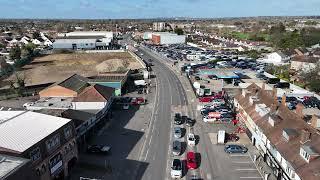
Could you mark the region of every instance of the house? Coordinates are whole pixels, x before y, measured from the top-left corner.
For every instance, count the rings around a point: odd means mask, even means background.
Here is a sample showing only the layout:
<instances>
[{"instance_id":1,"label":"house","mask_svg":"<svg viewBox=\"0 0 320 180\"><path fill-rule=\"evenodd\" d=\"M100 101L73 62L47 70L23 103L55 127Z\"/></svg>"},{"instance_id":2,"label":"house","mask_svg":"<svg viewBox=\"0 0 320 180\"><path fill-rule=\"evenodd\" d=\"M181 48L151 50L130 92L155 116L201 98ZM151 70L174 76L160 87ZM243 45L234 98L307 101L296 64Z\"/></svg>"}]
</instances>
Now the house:
<instances>
[{"instance_id":1,"label":"house","mask_svg":"<svg viewBox=\"0 0 320 180\"><path fill-rule=\"evenodd\" d=\"M88 79L76 74L75 74L60 82L54 83L54 84L43 90L39 92L40 98L49 97L66 97L64 98L71 97L77 97L79 93L89 85L88 83Z\"/></svg>"},{"instance_id":2,"label":"house","mask_svg":"<svg viewBox=\"0 0 320 180\"><path fill-rule=\"evenodd\" d=\"M319 167L320 165L320 135L317 129L319 128L320 120L317 116L314 116L309 124L303 119L303 105L298 103L296 112L290 111L286 105L286 96L283 95L281 103L278 102L277 95L277 89L265 90L265 84L263 84L261 88L255 84L252 84L237 94L234 99L234 104L237 110L240 122L245 125L246 129L253 144L261 155L263 159L273 170L278 179L291 180L318 180L320 171Z\"/></svg>"},{"instance_id":3,"label":"house","mask_svg":"<svg viewBox=\"0 0 320 180\"><path fill-rule=\"evenodd\" d=\"M280 64L287 63L289 60L291 58L280 51L276 51L278 52L274 52L266 55L267 56L259 61L261 61L265 63Z\"/></svg>"},{"instance_id":4,"label":"house","mask_svg":"<svg viewBox=\"0 0 320 180\"><path fill-rule=\"evenodd\" d=\"M0 127L0 154L23 158L31 160L31 172L36 173L37 177L36 179L44 180L63 179L69 175L70 171L75 164L78 158L78 152L75 137L75 131L74 126L71 120L64 118L47 115L29 111L0 111L1 122Z\"/></svg>"},{"instance_id":5,"label":"house","mask_svg":"<svg viewBox=\"0 0 320 180\"><path fill-rule=\"evenodd\" d=\"M44 45L44 40L40 37L36 39L32 39L32 43L36 45L40 46Z\"/></svg>"},{"instance_id":6,"label":"house","mask_svg":"<svg viewBox=\"0 0 320 180\"><path fill-rule=\"evenodd\" d=\"M306 72L311 70L312 69L316 67L316 64L320 62L320 58L316 57L308 56L297 56L291 59L290 69L297 71L299 71L301 70Z\"/></svg>"}]
</instances>

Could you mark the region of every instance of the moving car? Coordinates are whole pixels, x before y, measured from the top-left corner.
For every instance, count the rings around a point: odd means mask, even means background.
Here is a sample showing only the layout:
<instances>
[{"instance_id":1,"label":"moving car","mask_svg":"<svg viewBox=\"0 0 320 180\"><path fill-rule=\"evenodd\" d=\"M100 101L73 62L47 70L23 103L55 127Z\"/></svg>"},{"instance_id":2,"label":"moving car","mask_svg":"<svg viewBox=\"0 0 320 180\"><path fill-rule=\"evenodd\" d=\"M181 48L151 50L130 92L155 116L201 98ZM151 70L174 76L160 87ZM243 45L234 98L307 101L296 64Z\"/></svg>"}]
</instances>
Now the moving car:
<instances>
[{"instance_id":1,"label":"moving car","mask_svg":"<svg viewBox=\"0 0 320 180\"><path fill-rule=\"evenodd\" d=\"M224 149L225 152L228 153L245 153L249 150L245 147L240 145L226 145Z\"/></svg>"},{"instance_id":2,"label":"moving car","mask_svg":"<svg viewBox=\"0 0 320 180\"><path fill-rule=\"evenodd\" d=\"M111 147L106 145L88 145L87 148L87 152L90 153L95 153L106 154L110 153L111 149Z\"/></svg>"},{"instance_id":3,"label":"moving car","mask_svg":"<svg viewBox=\"0 0 320 180\"><path fill-rule=\"evenodd\" d=\"M188 145L193 146L195 146L196 142L195 143L196 140L195 135L191 133L189 133L187 137Z\"/></svg>"},{"instance_id":4,"label":"moving car","mask_svg":"<svg viewBox=\"0 0 320 180\"><path fill-rule=\"evenodd\" d=\"M174 178L181 178L182 176L182 163L179 159L175 159L172 161L171 170L171 177Z\"/></svg>"},{"instance_id":5,"label":"moving car","mask_svg":"<svg viewBox=\"0 0 320 180\"><path fill-rule=\"evenodd\" d=\"M182 136L182 131L180 127L174 127L174 137L177 138L181 138Z\"/></svg>"},{"instance_id":6,"label":"moving car","mask_svg":"<svg viewBox=\"0 0 320 180\"><path fill-rule=\"evenodd\" d=\"M173 142L172 151L173 155L177 155L176 156L180 155L182 149L181 142L176 140L174 141Z\"/></svg>"},{"instance_id":7,"label":"moving car","mask_svg":"<svg viewBox=\"0 0 320 180\"><path fill-rule=\"evenodd\" d=\"M193 151L187 153L187 168L190 169L195 169L197 168L196 157L195 152L191 152Z\"/></svg>"}]
</instances>

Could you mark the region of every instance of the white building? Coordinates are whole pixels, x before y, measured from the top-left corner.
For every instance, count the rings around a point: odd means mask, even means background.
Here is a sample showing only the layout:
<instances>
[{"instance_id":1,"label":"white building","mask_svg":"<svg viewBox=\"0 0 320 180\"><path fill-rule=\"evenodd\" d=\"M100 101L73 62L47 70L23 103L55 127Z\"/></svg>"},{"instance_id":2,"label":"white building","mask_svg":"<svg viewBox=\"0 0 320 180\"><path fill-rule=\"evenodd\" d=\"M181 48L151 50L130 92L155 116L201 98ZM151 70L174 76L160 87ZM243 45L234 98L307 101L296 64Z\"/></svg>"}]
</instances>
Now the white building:
<instances>
[{"instance_id":1,"label":"white building","mask_svg":"<svg viewBox=\"0 0 320 180\"><path fill-rule=\"evenodd\" d=\"M260 61L266 63L278 64L282 64L287 63L290 59L290 57L286 56L286 55L279 51L275 52L274 52L266 55L266 57L262 59L257 59Z\"/></svg>"},{"instance_id":2,"label":"white building","mask_svg":"<svg viewBox=\"0 0 320 180\"><path fill-rule=\"evenodd\" d=\"M156 31L161 31L165 30L165 22L154 22L153 25L153 30Z\"/></svg>"},{"instance_id":3,"label":"white building","mask_svg":"<svg viewBox=\"0 0 320 180\"><path fill-rule=\"evenodd\" d=\"M186 36L184 35L178 35L173 33L165 32L157 32L152 34L152 41L154 44L158 44L162 45L167 44L182 44L186 43Z\"/></svg>"}]
</instances>

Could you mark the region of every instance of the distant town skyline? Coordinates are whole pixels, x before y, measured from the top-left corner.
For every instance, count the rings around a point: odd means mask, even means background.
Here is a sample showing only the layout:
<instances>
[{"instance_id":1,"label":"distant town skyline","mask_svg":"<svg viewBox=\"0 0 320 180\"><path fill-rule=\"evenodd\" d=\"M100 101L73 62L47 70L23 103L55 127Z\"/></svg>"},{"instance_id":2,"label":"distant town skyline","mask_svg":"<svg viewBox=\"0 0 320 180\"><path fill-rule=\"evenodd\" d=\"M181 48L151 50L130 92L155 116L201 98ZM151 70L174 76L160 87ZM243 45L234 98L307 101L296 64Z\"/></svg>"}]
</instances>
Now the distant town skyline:
<instances>
[{"instance_id":1,"label":"distant town skyline","mask_svg":"<svg viewBox=\"0 0 320 180\"><path fill-rule=\"evenodd\" d=\"M242 1L238 0L123 0L119 1L103 0L57 0L53 1L43 0L0 0L0 18L45 18L54 19L58 18L73 19L99 19L144 18L155 18L162 17L166 18L173 17L208 18L233 17L264 16L306 16L319 15L320 0L306 0L302 1L298 0L246 0Z\"/></svg>"}]
</instances>

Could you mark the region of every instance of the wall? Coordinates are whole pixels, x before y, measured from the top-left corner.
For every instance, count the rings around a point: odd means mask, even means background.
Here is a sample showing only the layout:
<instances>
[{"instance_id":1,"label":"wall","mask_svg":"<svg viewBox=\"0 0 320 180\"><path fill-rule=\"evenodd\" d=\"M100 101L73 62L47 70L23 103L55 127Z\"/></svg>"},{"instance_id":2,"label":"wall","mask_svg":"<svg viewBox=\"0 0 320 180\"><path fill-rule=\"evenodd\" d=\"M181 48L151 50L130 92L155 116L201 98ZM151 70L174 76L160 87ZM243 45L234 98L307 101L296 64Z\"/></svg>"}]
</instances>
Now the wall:
<instances>
[{"instance_id":1,"label":"wall","mask_svg":"<svg viewBox=\"0 0 320 180\"><path fill-rule=\"evenodd\" d=\"M155 44L160 44L160 35L154 35L153 33L152 38L152 42Z\"/></svg>"},{"instance_id":2,"label":"wall","mask_svg":"<svg viewBox=\"0 0 320 180\"><path fill-rule=\"evenodd\" d=\"M162 34L160 38L160 44L184 44L186 41L186 36L184 35L170 35Z\"/></svg>"},{"instance_id":3,"label":"wall","mask_svg":"<svg viewBox=\"0 0 320 180\"><path fill-rule=\"evenodd\" d=\"M45 97L75 97L77 96L77 92L67 89L58 85L52 87L50 87L39 92L40 98Z\"/></svg>"},{"instance_id":4,"label":"wall","mask_svg":"<svg viewBox=\"0 0 320 180\"><path fill-rule=\"evenodd\" d=\"M75 107L72 109L79 110L90 110L103 109L107 103L108 102L72 102L73 107Z\"/></svg>"}]
</instances>

